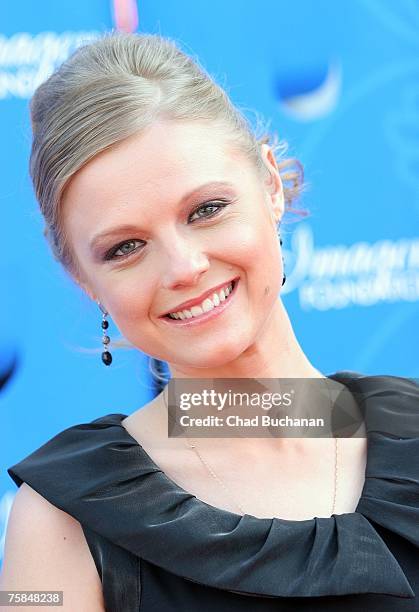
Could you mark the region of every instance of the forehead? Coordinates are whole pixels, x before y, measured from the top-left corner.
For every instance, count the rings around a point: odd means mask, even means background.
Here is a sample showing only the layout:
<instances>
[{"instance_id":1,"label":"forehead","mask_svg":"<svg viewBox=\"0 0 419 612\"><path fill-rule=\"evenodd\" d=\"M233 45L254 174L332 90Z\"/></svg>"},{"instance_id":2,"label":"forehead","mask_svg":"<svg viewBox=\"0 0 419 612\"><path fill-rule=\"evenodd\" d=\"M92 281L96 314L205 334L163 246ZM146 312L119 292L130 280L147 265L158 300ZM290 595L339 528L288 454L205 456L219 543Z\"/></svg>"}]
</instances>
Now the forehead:
<instances>
[{"instance_id":1,"label":"forehead","mask_svg":"<svg viewBox=\"0 0 419 612\"><path fill-rule=\"evenodd\" d=\"M173 122L158 122L149 127L145 132L130 137L98 155L84 166L71 180L63 197L63 203L69 204L67 213L75 212L78 207L99 205L102 209L107 202L114 203L134 197L153 195L153 201L161 197L179 198L187 191L206 181L227 179L240 181L243 174L249 171L248 164L243 154L234 149L227 137L221 130L205 124Z\"/></svg>"}]
</instances>

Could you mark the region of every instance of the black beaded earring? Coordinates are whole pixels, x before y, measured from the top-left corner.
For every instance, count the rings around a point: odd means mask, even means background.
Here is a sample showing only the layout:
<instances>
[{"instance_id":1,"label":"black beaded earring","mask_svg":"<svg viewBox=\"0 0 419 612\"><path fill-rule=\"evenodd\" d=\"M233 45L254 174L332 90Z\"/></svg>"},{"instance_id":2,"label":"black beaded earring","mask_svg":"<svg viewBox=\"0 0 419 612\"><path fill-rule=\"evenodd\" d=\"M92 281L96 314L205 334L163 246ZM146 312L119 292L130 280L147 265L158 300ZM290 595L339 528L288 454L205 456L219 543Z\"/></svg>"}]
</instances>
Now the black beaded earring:
<instances>
[{"instance_id":1,"label":"black beaded earring","mask_svg":"<svg viewBox=\"0 0 419 612\"><path fill-rule=\"evenodd\" d=\"M103 336L102 337L103 350L102 355L102 360L105 365L108 366L112 363L112 356L108 349L108 346L110 342L110 338L107 334L106 330L108 329L109 325L108 321L106 319L108 313L99 302L99 306L102 312L102 322L101 324Z\"/></svg>"}]
</instances>

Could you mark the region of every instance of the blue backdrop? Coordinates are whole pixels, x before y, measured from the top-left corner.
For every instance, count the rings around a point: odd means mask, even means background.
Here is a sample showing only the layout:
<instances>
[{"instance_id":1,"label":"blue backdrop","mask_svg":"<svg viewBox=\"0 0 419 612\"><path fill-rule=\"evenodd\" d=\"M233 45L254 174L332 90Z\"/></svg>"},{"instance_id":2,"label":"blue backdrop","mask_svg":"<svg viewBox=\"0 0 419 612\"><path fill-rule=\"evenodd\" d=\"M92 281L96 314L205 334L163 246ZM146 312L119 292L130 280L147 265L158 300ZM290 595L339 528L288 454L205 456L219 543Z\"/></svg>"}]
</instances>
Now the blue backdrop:
<instances>
[{"instance_id":1,"label":"blue backdrop","mask_svg":"<svg viewBox=\"0 0 419 612\"><path fill-rule=\"evenodd\" d=\"M65 427L112 412L131 413L155 395L145 356L137 351L115 351L112 368L105 368L94 349L100 348L101 330L97 306L80 293L52 258L42 234L42 224L28 176L28 160L31 137L28 102L35 87L84 40L114 28L157 33L175 38L186 52L194 54L251 119L258 113L271 121L271 128L290 143L289 153L303 162L309 187L301 200L312 216L286 227L283 233L287 279L282 295L301 346L315 366L326 374L343 369L418 377L419 249L419 36L419 4L408 0L316 0L308 0L225 1L153 0L89 0L43 0L42 4L25 0L3 6L0 36L0 80L2 247L1 269L3 285L0 313L1 446L0 451L0 563L8 514L16 489L5 470ZM110 324L111 337L119 334Z\"/></svg>"}]
</instances>

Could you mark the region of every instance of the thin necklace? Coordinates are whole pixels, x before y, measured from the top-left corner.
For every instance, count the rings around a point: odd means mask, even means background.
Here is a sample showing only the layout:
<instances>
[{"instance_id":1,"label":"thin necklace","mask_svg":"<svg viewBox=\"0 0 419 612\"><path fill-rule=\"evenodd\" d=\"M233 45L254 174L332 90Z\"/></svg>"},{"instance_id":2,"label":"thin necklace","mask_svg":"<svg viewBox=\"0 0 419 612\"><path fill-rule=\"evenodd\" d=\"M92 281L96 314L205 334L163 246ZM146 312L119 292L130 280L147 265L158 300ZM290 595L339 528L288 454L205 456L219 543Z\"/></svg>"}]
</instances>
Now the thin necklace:
<instances>
[{"instance_id":1,"label":"thin necklace","mask_svg":"<svg viewBox=\"0 0 419 612\"><path fill-rule=\"evenodd\" d=\"M193 449L203 464L211 475L223 488L231 498L239 509L244 516L246 513L225 484L220 477L217 476L217 475L211 467L202 456L197 447L196 442L192 439L186 437L187 445L188 443L189 448ZM331 515L333 515L335 511L337 488L337 476L338 454L338 450L337 437L334 438L335 446L335 462L333 503L332 508ZM330 398L330 392L329 395Z\"/></svg>"}]
</instances>

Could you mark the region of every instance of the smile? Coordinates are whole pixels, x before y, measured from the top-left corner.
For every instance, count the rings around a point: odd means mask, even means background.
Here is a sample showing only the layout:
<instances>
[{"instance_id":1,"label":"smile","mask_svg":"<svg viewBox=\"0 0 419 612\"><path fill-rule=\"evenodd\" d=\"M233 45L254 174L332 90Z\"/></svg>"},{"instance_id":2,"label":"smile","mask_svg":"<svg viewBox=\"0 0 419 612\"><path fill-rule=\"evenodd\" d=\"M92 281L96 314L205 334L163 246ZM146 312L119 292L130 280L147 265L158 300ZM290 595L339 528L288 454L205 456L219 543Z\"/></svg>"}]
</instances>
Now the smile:
<instances>
[{"instance_id":1,"label":"smile","mask_svg":"<svg viewBox=\"0 0 419 612\"><path fill-rule=\"evenodd\" d=\"M187 309L166 315L160 319L172 325L188 326L204 322L221 314L231 303L235 294L239 282L239 278L232 281L222 288L214 293L200 304Z\"/></svg>"}]
</instances>

